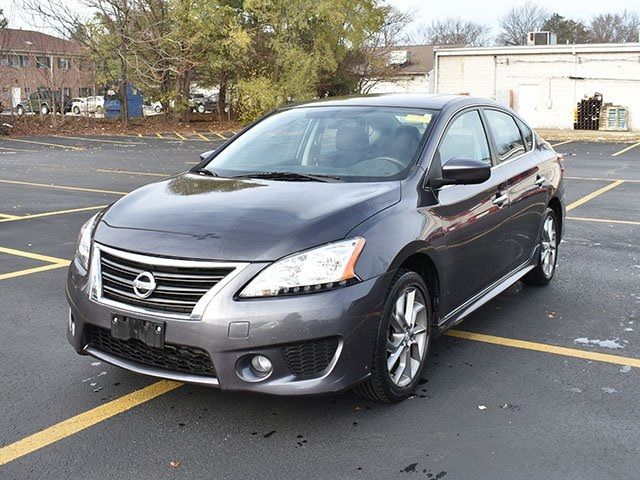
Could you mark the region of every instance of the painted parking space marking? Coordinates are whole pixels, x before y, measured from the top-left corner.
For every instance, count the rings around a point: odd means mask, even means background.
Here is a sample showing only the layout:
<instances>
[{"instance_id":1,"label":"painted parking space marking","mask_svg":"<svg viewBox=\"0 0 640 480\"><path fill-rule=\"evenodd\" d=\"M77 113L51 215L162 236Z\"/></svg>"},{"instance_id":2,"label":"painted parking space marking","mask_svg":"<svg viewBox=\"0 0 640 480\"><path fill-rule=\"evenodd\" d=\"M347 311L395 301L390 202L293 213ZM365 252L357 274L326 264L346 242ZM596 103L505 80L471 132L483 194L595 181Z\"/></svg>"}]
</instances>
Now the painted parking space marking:
<instances>
[{"instance_id":1,"label":"painted parking space marking","mask_svg":"<svg viewBox=\"0 0 640 480\"><path fill-rule=\"evenodd\" d=\"M595 222L615 224L630 225L640 225L640 221L619 220L605 219L586 217L567 217L568 220L582 221L591 222Z\"/></svg>"},{"instance_id":2,"label":"painted parking space marking","mask_svg":"<svg viewBox=\"0 0 640 480\"><path fill-rule=\"evenodd\" d=\"M100 139L92 138L78 137L66 136L54 135L53 137L55 138L68 139L86 141L90 142L105 143L116 144L139 145L144 145L140 142L132 142L125 140L118 140Z\"/></svg>"},{"instance_id":3,"label":"painted parking space marking","mask_svg":"<svg viewBox=\"0 0 640 480\"><path fill-rule=\"evenodd\" d=\"M197 132L192 132L196 135L202 139L206 141L210 141L211 140L202 134Z\"/></svg>"},{"instance_id":4,"label":"painted parking space marking","mask_svg":"<svg viewBox=\"0 0 640 480\"><path fill-rule=\"evenodd\" d=\"M40 213L20 216L14 216L14 218L2 218L2 215L0 215L0 223L19 221L38 218L61 215L70 213L74 213L86 211L98 210L106 207L108 205L98 205L96 206L82 207L70 209L54 211Z\"/></svg>"},{"instance_id":5,"label":"painted parking space marking","mask_svg":"<svg viewBox=\"0 0 640 480\"><path fill-rule=\"evenodd\" d=\"M220 139L227 140L227 137L226 137L219 133L214 131L209 132L219 137Z\"/></svg>"},{"instance_id":6,"label":"painted parking space marking","mask_svg":"<svg viewBox=\"0 0 640 480\"><path fill-rule=\"evenodd\" d=\"M161 139L165 139L164 138L160 133L155 133L156 137Z\"/></svg>"},{"instance_id":7,"label":"painted parking space marking","mask_svg":"<svg viewBox=\"0 0 640 480\"><path fill-rule=\"evenodd\" d=\"M639 146L640 146L640 142L633 144L623 149L612 154L611 156L614 157L621 155Z\"/></svg>"},{"instance_id":8,"label":"painted parking space marking","mask_svg":"<svg viewBox=\"0 0 640 480\"><path fill-rule=\"evenodd\" d=\"M567 141L562 141L558 143L551 144L552 147L554 148L559 146L568 144L573 142L575 140L565 140Z\"/></svg>"},{"instance_id":9,"label":"painted parking space marking","mask_svg":"<svg viewBox=\"0 0 640 480\"><path fill-rule=\"evenodd\" d=\"M54 443L133 408L180 387L182 383L165 380L162 380L70 418L13 443L0 448L0 467L10 462Z\"/></svg>"},{"instance_id":10,"label":"painted parking space marking","mask_svg":"<svg viewBox=\"0 0 640 480\"><path fill-rule=\"evenodd\" d=\"M184 136L177 132L173 132L176 136L182 140L188 140Z\"/></svg>"},{"instance_id":11,"label":"painted parking space marking","mask_svg":"<svg viewBox=\"0 0 640 480\"><path fill-rule=\"evenodd\" d=\"M626 183L640 183L640 180L632 179L620 179L612 178L590 177L583 177L565 176L564 179L569 180L574 180L597 181L604 181L608 182L615 181L622 181Z\"/></svg>"},{"instance_id":12,"label":"painted parking space marking","mask_svg":"<svg viewBox=\"0 0 640 480\"><path fill-rule=\"evenodd\" d=\"M37 152L37 150L29 149L18 148L6 147L0 147L0 150L5 151L14 152Z\"/></svg>"},{"instance_id":13,"label":"painted parking space marking","mask_svg":"<svg viewBox=\"0 0 640 480\"><path fill-rule=\"evenodd\" d=\"M129 192L116 191L81 187L69 186L31 182L12 180L0 179L0 183L19 185L65 190L74 191L78 191L94 193L98 193L118 195L125 195Z\"/></svg>"},{"instance_id":14,"label":"painted parking space marking","mask_svg":"<svg viewBox=\"0 0 640 480\"><path fill-rule=\"evenodd\" d=\"M146 176L168 177L174 174L169 173L164 173L142 172L130 171L126 170L110 169L98 169L95 171L102 173L109 173L129 175Z\"/></svg>"},{"instance_id":15,"label":"painted parking space marking","mask_svg":"<svg viewBox=\"0 0 640 480\"><path fill-rule=\"evenodd\" d=\"M162 380L70 418L15 442L0 448L0 466L22 457L77 433L181 387L183 383L166 380ZM447 336L461 339L514 348L611 364L640 368L640 359L600 353L546 344L490 335L458 330L451 330L446 332Z\"/></svg>"},{"instance_id":16,"label":"painted parking space marking","mask_svg":"<svg viewBox=\"0 0 640 480\"><path fill-rule=\"evenodd\" d=\"M445 335L452 337L515 348L534 351L551 354L576 358L604 363L640 368L640 359L601 353L541 343L477 333L453 329L446 332Z\"/></svg>"},{"instance_id":17,"label":"painted parking space marking","mask_svg":"<svg viewBox=\"0 0 640 480\"><path fill-rule=\"evenodd\" d=\"M52 143L48 142L44 142L33 140L11 138L10 141L15 142L20 142L30 144L40 145L60 148L81 151L85 148L79 147Z\"/></svg>"},{"instance_id":18,"label":"painted parking space marking","mask_svg":"<svg viewBox=\"0 0 640 480\"><path fill-rule=\"evenodd\" d=\"M604 193L624 183L624 180L616 180L605 186L587 195L568 205L566 208L567 211L570 211L586 203Z\"/></svg>"},{"instance_id":19,"label":"painted parking space marking","mask_svg":"<svg viewBox=\"0 0 640 480\"><path fill-rule=\"evenodd\" d=\"M16 215L4 214L0 213L0 221L5 220L10 220L20 218L20 217Z\"/></svg>"},{"instance_id":20,"label":"painted parking space marking","mask_svg":"<svg viewBox=\"0 0 640 480\"><path fill-rule=\"evenodd\" d=\"M70 261L59 258L10 248L4 247L0 247L0 253L21 257L44 262L48 264L45 265L26 269L0 274L0 280L5 280L50 270L66 267L70 265Z\"/></svg>"}]
</instances>

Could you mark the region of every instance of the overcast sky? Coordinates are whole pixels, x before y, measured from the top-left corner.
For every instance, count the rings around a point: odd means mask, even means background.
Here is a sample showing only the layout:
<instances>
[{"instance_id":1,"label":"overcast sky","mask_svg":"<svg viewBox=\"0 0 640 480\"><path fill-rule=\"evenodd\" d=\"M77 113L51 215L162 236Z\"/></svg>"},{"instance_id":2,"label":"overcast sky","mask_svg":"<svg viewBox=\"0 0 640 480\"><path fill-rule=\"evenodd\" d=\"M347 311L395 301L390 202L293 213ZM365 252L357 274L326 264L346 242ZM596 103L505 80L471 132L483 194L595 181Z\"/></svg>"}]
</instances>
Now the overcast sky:
<instances>
[{"instance_id":1,"label":"overcast sky","mask_svg":"<svg viewBox=\"0 0 640 480\"><path fill-rule=\"evenodd\" d=\"M415 11L415 25L422 22L429 23L436 18L443 18L449 16L459 16L472 19L486 24L493 28L492 34L496 34L498 30L497 18L510 6L522 4L524 0L448 0L444 1L428 0L386 0L400 9ZM564 16L586 20L604 11L615 12L626 9L640 11L640 0L569 0L562 1L540 0L539 3L546 7L549 11L559 13ZM20 10L21 0L0 0L0 8L4 10L5 15L9 20L10 26L16 28L34 28L30 25L29 17ZM70 4L79 3L69 0Z\"/></svg>"}]
</instances>

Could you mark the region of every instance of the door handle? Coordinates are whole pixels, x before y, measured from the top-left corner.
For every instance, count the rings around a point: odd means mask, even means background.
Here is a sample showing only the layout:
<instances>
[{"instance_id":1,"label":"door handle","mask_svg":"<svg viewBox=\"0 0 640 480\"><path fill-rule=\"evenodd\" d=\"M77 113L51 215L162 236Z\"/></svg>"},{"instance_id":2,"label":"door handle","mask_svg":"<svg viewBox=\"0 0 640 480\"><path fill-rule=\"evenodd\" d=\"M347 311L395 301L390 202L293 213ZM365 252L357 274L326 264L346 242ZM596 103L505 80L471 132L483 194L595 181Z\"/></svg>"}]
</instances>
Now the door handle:
<instances>
[{"instance_id":1,"label":"door handle","mask_svg":"<svg viewBox=\"0 0 640 480\"><path fill-rule=\"evenodd\" d=\"M542 176L538 175L534 183L536 186L541 187L545 185L546 183L546 178Z\"/></svg>"},{"instance_id":2,"label":"door handle","mask_svg":"<svg viewBox=\"0 0 640 480\"><path fill-rule=\"evenodd\" d=\"M508 200L508 196L509 195L505 194L498 193L498 195L497 197L493 199L492 203L495 205L503 206L501 205Z\"/></svg>"}]
</instances>

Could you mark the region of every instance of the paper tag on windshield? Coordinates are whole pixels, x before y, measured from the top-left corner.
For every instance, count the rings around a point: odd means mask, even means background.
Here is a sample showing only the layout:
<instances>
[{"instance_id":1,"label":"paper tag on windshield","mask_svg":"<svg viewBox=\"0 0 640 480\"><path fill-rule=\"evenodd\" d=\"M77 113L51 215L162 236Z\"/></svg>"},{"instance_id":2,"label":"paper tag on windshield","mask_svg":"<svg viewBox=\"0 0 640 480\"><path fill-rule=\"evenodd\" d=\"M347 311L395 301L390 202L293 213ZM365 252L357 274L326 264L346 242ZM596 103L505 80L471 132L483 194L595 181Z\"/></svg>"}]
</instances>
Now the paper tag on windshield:
<instances>
[{"instance_id":1,"label":"paper tag on windshield","mask_svg":"<svg viewBox=\"0 0 640 480\"><path fill-rule=\"evenodd\" d=\"M415 123L421 123L426 124L430 123L432 116L432 115L427 113L423 115L409 114L405 116L405 120L408 122Z\"/></svg>"}]
</instances>

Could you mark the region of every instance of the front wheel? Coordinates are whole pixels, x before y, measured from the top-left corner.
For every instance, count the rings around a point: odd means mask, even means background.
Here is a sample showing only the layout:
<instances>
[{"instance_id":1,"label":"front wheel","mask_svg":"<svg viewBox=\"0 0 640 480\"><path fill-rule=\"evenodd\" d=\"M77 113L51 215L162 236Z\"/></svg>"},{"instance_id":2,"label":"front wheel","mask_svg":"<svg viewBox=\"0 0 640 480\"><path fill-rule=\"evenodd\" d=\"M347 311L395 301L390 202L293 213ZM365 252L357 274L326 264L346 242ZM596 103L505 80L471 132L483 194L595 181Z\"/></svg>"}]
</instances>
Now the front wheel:
<instances>
[{"instance_id":1,"label":"front wheel","mask_svg":"<svg viewBox=\"0 0 640 480\"><path fill-rule=\"evenodd\" d=\"M48 115L50 111L48 105L44 104L41 106L40 113L43 115Z\"/></svg>"},{"instance_id":2,"label":"front wheel","mask_svg":"<svg viewBox=\"0 0 640 480\"><path fill-rule=\"evenodd\" d=\"M206 110L204 105L199 103L196 109L197 113L202 114L204 114Z\"/></svg>"},{"instance_id":3,"label":"front wheel","mask_svg":"<svg viewBox=\"0 0 640 480\"><path fill-rule=\"evenodd\" d=\"M424 370L431 341L432 311L428 290L421 276L411 270L399 270L391 284L380 320L372 364L371 377L365 382L355 387L355 393L372 400L390 403L402 401L414 392Z\"/></svg>"},{"instance_id":4,"label":"front wheel","mask_svg":"<svg viewBox=\"0 0 640 480\"><path fill-rule=\"evenodd\" d=\"M530 285L537 285L541 286L546 285L551 281L554 275L556 267L559 240L558 231L558 221L555 213L552 209L548 208L545 213L540 239L539 246L538 263L536 267L523 277L523 282Z\"/></svg>"},{"instance_id":5,"label":"front wheel","mask_svg":"<svg viewBox=\"0 0 640 480\"><path fill-rule=\"evenodd\" d=\"M19 105L16 110L17 115L21 116L25 114L25 110L23 106L21 105Z\"/></svg>"},{"instance_id":6,"label":"front wheel","mask_svg":"<svg viewBox=\"0 0 640 480\"><path fill-rule=\"evenodd\" d=\"M74 106L73 109L73 113L76 115L80 115L81 112L79 107L78 106Z\"/></svg>"}]
</instances>

